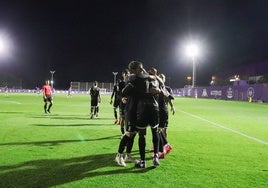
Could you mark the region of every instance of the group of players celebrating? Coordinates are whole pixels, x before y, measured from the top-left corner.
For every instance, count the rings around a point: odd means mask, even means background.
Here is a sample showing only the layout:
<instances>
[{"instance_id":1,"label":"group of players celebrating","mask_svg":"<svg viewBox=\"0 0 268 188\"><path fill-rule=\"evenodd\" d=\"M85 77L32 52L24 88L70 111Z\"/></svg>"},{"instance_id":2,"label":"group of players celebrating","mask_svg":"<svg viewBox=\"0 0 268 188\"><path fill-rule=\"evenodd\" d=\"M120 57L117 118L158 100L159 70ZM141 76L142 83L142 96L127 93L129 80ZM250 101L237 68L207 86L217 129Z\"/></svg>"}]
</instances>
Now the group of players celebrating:
<instances>
[{"instance_id":1,"label":"group of players celebrating","mask_svg":"<svg viewBox=\"0 0 268 188\"><path fill-rule=\"evenodd\" d=\"M117 154L115 160L119 166L126 166L126 162L135 162L135 166L138 168L145 168L146 166L145 156L146 138L146 131L147 125L151 127L153 147L150 149L153 153L152 157L153 165L156 166L160 165L159 159L164 157L172 148L167 139L168 115L168 103L171 107L171 110L174 115L175 109L173 103L174 97L171 89L165 85L165 76L162 74L158 75L156 68L151 68L148 72L143 68L143 64L138 61L131 61L128 66L128 69L124 70L122 73L123 80L118 83L114 88L111 98L111 105L114 96L114 104L113 102L115 120L115 124L120 124L121 130L123 135L120 141ZM131 156L131 152L136 134L139 134L138 142L140 158L139 160L134 160ZM120 112L120 118L118 119L116 108L119 106ZM126 148L125 158L123 157L123 153Z\"/></svg>"},{"instance_id":2,"label":"group of players celebrating","mask_svg":"<svg viewBox=\"0 0 268 188\"><path fill-rule=\"evenodd\" d=\"M164 158L169 153L172 148L167 139L168 115L168 103L171 107L171 110L174 115L175 109L173 103L174 97L171 88L165 85L165 74L157 74L157 70L155 68L151 68L148 72L143 68L143 64L138 61L131 61L128 66L128 68L122 72L122 79L118 84L114 86L113 92L111 96L111 104L113 104L114 110L115 124L120 124L120 127L122 135L115 160L119 166L126 166L126 162L135 162L135 166L138 168L145 168L146 166L145 156L146 138L146 131L147 125L151 127L153 147L149 150L153 152L152 158L153 164L155 166L160 165L159 159ZM99 111L98 104L101 101L100 92L97 82L94 82L94 86L90 89L91 101L91 109L90 118L97 117ZM50 87L48 81L43 87L44 109L45 113L49 113L53 103L52 94L52 88ZM140 158L139 160L134 160L131 155L131 152L136 134L139 134L138 142ZM117 110L118 106L120 110L120 116L118 119ZM123 153L126 148L125 158L123 157Z\"/></svg>"}]
</instances>

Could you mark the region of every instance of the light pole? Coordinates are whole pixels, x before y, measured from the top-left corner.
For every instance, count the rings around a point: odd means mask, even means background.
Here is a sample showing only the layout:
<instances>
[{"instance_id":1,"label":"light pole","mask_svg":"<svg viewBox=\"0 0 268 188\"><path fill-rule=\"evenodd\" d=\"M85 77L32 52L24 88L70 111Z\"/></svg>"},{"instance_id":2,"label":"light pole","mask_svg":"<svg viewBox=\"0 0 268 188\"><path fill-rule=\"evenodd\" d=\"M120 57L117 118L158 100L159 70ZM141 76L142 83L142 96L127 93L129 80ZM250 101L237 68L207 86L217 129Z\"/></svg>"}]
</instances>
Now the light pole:
<instances>
[{"instance_id":1,"label":"light pole","mask_svg":"<svg viewBox=\"0 0 268 188\"><path fill-rule=\"evenodd\" d=\"M114 76L114 85L116 85L116 77L118 73L119 72L112 72Z\"/></svg>"},{"instance_id":2,"label":"light pole","mask_svg":"<svg viewBox=\"0 0 268 188\"><path fill-rule=\"evenodd\" d=\"M51 75L51 86L53 90L54 79L53 81L53 74L55 73L55 69L54 71L50 71Z\"/></svg>"},{"instance_id":3,"label":"light pole","mask_svg":"<svg viewBox=\"0 0 268 188\"><path fill-rule=\"evenodd\" d=\"M192 59L193 68L192 75L192 87L194 88L196 85L196 58L199 54L199 49L198 45L192 42L187 46L186 47L186 55Z\"/></svg>"}]
</instances>

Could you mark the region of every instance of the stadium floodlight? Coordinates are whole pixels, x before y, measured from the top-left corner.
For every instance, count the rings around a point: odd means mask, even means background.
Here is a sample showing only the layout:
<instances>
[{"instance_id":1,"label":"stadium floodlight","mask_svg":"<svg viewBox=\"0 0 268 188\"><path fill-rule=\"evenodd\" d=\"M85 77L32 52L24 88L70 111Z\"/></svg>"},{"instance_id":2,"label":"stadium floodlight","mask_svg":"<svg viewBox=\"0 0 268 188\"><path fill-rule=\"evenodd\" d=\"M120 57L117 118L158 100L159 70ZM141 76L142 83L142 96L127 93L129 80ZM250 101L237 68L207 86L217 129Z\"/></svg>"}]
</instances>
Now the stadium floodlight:
<instances>
[{"instance_id":1,"label":"stadium floodlight","mask_svg":"<svg viewBox=\"0 0 268 188\"><path fill-rule=\"evenodd\" d=\"M51 86L53 89L54 79L53 81L53 76L55 72L55 70L51 71L50 70L51 76Z\"/></svg>"},{"instance_id":2,"label":"stadium floodlight","mask_svg":"<svg viewBox=\"0 0 268 188\"><path fill-rule=\"evenodd\" d=\"M114 85L116 85L116 77L118 73L119 72L112 72L114 76Z\"/></svg>"},{"instance_id":3,"label":"stadium floodlight","mask_svg":"<svg viewBox=\"0 0 268 188\"><path fill-rule=\"evenodd\" d=\"M192 59L193 66L192 81L192 86L194 89L196 82L196 56L197 58L200 54L200 50L198 45L196 44L198 43L190 42L186 47L185 52L186 50L186 55Z\"/></svg>"},{"instance_id":4,"label":"stadium floodlight","mask_svg":"<svg viewBox=\"0 0 268 188\"><path fill-rule=\"evenodd\" d=\"M0 56L3 57L8 56L10 52L10 44L8 39L4 34L0 33Z\"/></svg>"}]
</instances>

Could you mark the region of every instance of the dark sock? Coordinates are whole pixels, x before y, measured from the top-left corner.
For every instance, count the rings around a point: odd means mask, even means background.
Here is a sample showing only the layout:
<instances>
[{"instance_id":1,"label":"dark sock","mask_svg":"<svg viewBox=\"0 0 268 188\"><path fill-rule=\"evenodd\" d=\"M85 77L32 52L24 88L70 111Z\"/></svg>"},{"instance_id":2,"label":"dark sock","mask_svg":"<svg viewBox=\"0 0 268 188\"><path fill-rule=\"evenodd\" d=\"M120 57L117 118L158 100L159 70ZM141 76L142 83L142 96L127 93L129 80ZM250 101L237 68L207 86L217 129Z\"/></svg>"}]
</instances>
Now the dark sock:
<instances>
[{"instance_id":1,"label":"dark sock","mask_svg":"<svg viewBox=\"0 0 268 188\"><path fill-rule=\"evenodd\" d=\"M126 151L127 153L131 153L133 147L134 139L136 135L135 133L132 137L131 135L131 139L130 137L127 143Z\"/></svg>"},{"instance_id":2,"label":"dark sock","mask_svg":"<svg viewBox=\"0 0 268 188\"><path fill-rule=\"evenodd\" d=\"M52 107L52 103L50 103L50 104L47 111L50 112L50 108Z\"/></svg>"},{"instance_id":3,"label":"dark sock","mask_svg":"<svg viewBox=\"0 0 268 188\"><path fill-rule=\"evenodd\" d=\"M167 139L165 135L165 133L161 132L160 131L160 136L162 140L164 146L165 145L168 143Z\"/></svg>"},{"instance_id":4,"label":"dark sock","mask_svg":"<svg viewBox=\"0 0 268 188\"><path fill-rule=\"evenodd\" d=\"M163 143L163 140L161 134L162 133L158 133L160 134L159 141L159 152L161 152L162 154L164 145Z\"/></svg>"},{"instance_id":5,"label":"dark sock","mask_svg":"<svg viewBox=\"0 0 268 188\"><path fill-rule=\"evenodd\" d=\"M115 119L118 119L117 112L116 108L114 106L114 115Z\"/></svg>"},{"instance_id":6,"label":"dark sock","mask_svg":"<svg viewBox=\"0 0 268 188\"><path fill-rule=\"evenodd\" d=\"M121 128L121 133L124 134L124 128Z\"/></svg>"},{"instance_id":7,"label":"dark sock","mask_svg":"<svg viewBox=\"0 0 268 188\"><path fill-rule=\"evenodd\" d=\"M153 136L152 134L153 140L154 153L158 153L159 149L159 132L158 134L157 129L152 129L152 132Z\"/></svg>"},{"instance_id":8,"label":"dark sock","mask_svg":"<svg viewBox=\"0 0 268 188\"><path fill-rule=\"evenodd\" d=\"M123 153L124 150L127 143L129 139L129 137L125 135L124 135L120 141L119 148L118 149L118 153Z\"/></svg>"},{"instance_id":9,"label":"dark sock","mask_svg":"<svg viewBox=\"0 0 268 188\"><path fill-rule=\"evenodd\" d=\"M145 158L145 150L146 144L145 139L145 135L141 135L140 137L139 135L139 147L141 161L142 159L144 162Z\"/></svg>"}]
</instances>

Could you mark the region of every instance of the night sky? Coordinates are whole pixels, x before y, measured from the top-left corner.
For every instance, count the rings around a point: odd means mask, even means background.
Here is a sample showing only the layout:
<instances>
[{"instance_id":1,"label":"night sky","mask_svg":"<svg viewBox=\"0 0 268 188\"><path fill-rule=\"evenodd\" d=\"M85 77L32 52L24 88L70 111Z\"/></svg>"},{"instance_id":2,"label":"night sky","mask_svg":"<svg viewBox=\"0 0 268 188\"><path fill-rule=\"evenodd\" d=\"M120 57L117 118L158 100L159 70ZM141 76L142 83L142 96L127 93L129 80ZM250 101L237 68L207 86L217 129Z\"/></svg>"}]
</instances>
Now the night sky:
<instances>
[{"instance_id":1,"label":"night sky","mask_svg":"<svg viewBox=\"0 0 268 188\"><path fill-rule=\"evenodd\" d=\"M45 80L50 78L50 70L55 70L54 78L55 82L55 88L67 89L72 81L86 81L113 82L113 72L121 72L131 60L138 60L143 62L145 68L156 67L160 73L166 74L168 85L175 87L182 87L187 84L186 77L192 74L192 61L182 53L187 40L198 40L202 48L202 54L197 60L197 85L208 85L212 76L223 70L262 61L268 60L268 0L262 0L152 0L132 1L124 0L120 1L108 0L86 0L82 1L76 0L62 0L9 1L0 1L0 31L13 43L10 57L0 58L0 73L12 75L21 80L23 87L32 88L42 85Z\"/></svg>"}]
</instances>

